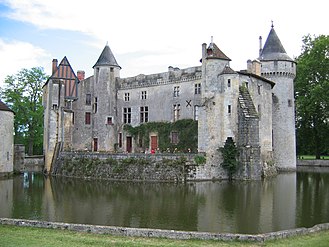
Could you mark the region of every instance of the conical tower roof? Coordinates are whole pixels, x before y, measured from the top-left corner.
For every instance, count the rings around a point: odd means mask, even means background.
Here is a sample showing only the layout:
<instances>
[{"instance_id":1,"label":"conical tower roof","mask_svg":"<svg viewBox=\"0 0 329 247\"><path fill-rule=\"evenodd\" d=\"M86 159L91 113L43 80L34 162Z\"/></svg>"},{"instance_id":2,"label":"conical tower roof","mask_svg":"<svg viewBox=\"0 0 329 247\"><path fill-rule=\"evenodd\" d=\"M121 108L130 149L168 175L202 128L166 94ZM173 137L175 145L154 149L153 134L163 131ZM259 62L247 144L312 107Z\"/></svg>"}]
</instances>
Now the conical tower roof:
<instances>
[{"instance_id":1,"label":"conical tower roof","mask_svg":"<svg viewBox=\"0 0 329 247\"><path fill-rule=\"evenodd\" d=\"M95 65L94 64L93 68L97 66L113 66L121 68L118 64L108 44L107 43L103 50Z\"/></svg>"},{"instance_id":2,"label":"conical tower roof","mask_svg":"<svg viewBox=\"0 0 329 247\"><path fill-rule=\"evenodd\" d=\"M260 55L259 61L277 60L281 60L294 61L287 54L283 46L274 29L274 28L273 24L272 27L266 41Z\"/></svg>"}]
</instances>

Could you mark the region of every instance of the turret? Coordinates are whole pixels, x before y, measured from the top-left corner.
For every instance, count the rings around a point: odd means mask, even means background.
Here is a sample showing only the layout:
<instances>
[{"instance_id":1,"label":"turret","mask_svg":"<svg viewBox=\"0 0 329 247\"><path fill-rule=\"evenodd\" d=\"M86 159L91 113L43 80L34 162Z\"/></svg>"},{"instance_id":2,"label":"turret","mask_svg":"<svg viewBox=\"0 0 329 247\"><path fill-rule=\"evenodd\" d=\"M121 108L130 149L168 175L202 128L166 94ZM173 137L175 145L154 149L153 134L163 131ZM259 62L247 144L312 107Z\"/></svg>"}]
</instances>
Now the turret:
<instances>
[{"instance_id":1,"label":"turret","mask_svg":"<svg viewBox=\"0 0 329 247\"><path fill-rule=\"evenodd\" d=\"M274 160L278 168L282 170L296 170L296 148L295 125L294 85L293 83L296 73L296 62L288 56L276 33L272 24L271 29L263 48L261 51L259 59L262 65L260 75L276 83L273 89L273 144Z\"/></svg>"},{"instance_id":2,"label":"turret","mask_svg":"<svg viewBox=\"0 0 329 247\"><path fill-rule=\"evenodd\" d=\"M93 65L94 71L93 96L92 102L93 104L92 122L93 136L93 144L92 142L93 151L113 151L116 138L117 138L117 130L116 126L117 120L117 102L116 93L117 91L116 78L120 77L120 70L121 68L118 64L108 44L107 43L102 52L94 66Z\"/></svg>"},{"instance_id":3,"label":"turret","mask_svg":"<svg viewBox=\"0 0 329 247\"><path fill-rule=\"evenodd\" d=\"M212 40L208 47L204 43L202 46L202 107L200 111L200 115L198 125L198 147L200 152L217 153L217 149L223 145L228 137L232 138L236 141L234 136L237 118L237 113L235 109L237 108L237 100L239 88L238 77L237 73L229 67L229 62L232 60L222 52Z\"/></svg>"}]
</instances>

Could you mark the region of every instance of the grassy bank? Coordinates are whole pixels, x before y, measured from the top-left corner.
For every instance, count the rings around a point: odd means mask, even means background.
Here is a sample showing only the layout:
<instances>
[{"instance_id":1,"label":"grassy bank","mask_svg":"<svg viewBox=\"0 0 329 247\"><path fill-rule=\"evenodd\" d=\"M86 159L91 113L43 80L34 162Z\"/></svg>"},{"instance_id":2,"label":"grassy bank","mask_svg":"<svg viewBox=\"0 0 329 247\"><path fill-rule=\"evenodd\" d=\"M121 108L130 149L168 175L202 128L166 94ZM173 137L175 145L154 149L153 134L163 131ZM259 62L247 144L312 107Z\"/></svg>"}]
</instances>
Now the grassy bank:
<instances>
[{"instance_id":1,"label":"grassy bank","mask_svg":"<svg viewBox=\"0 0 329 247\"><path fill-rule=\"evenodd\" d=\"M74 232L65 230L45 229L41 228L21 227L4 225L0 225L0 246L48 246L67 246L71 247L96 246L135 246L144 246L196 246L311 246L324 247L329 245L329 231L322 232L313 234L274 241L269 241L265 243L233 242L210 241L194 240L175 240L167 239L149 238L125 237Z\"/></svg>"},{"instance_id":2,"label":"grassy bank","mask_svg":"<svg viewBox=\"0 0 329 247\"><path fill-rule=\"evenodd\" d=\"M298 155L297 158L299 159L310 160L314 160L316 159L315 157L317 156L313 155ZM323 160L321 159L325 160L329 160L329 156L321 156L320 159Z\"/></svg>"}]
</instances>

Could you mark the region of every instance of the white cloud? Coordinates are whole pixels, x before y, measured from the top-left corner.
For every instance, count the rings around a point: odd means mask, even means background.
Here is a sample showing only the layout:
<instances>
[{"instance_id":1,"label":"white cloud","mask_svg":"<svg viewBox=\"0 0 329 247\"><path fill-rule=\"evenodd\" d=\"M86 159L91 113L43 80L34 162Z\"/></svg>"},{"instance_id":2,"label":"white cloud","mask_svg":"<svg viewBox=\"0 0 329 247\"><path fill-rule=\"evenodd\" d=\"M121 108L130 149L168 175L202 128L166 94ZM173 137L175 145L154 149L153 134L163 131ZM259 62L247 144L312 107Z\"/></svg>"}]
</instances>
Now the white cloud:
<instances>
[{"instance_id":1,"label":"white cloud","mask_svg":"<svg viewBox=\"0 0 329 247\"><path fill-rule=\"evenodd\" d=\"M313 27L314 33L327 33L326 23L320 20L326 13L326 8L317 8L324 3L308 5L302 0L298 2L298 10L296 10L296 3L283 0L278 0L269 5L260 0L247 1L243 0L222 1L214 0L179 0L167 0L163 1L145 0L127 0L113 1L95 0L91 1L43 0L4 0L12 10L7 16L18 21L30 23L42 29L59 29L82 32L95 38L95 43L89 45L97 47L100 53L106 42L108 42L119 63L123 68L122 75L141 69L140 73L154 73L163 71L156 70L156 65L163 66L164 64L182 67L183 65L192 66L198 65L198 60L201 55L201 44L205 42L210 43L210 36L214 36L214 41L225 54L232 59L231 67L236 70L244 69L247 59L255 59L258 54L258 37L262 34L264 43L273 18L276 30L287 52L291 57L299 55L300 51L302 36L312 32L308 27ZM128 58L127 54L140 54L140 59ZM85 61L86 67L92 66L95 61ZM317 14L311 16L312 12Z\"/></svg>"},{"instance_id":2,"label":"white cloud","mask_svg":"<svg viewBox=\"0 0 329 247\"><path fill-rule=\"evenodd\" d=\"M0 40L0 69L1 67L0 74L0 86L1 86L6 76L16 74L20 70L24 68L31 69L29 68L43 66L41 67L47 68L47 64L49 63L50 59L50 55L44 50L38 47L33 46L32 44L19 41L11 41L7 42L1 39ZM31 67L26 67L28 65ZM46 71L48 74L50 72Z\"/></svg>"}]
</instances>

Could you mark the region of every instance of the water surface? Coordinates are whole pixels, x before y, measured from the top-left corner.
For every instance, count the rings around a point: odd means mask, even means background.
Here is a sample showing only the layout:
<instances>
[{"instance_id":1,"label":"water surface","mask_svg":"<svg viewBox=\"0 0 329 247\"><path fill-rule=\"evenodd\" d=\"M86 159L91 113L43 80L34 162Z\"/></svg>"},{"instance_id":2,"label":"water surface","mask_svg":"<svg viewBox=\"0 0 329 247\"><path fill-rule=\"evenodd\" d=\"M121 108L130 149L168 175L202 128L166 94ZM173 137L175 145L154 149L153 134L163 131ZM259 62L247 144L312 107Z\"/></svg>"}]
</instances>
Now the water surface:
<instances>
[{"instance_id":1,"label":"water surface","mask_svg":"<svg viewBox=\"0 0 329 247\"><path fill-rule=\"evenodd\" d=\"M277 178L261 181L240 181L194 182L183 184L148 182L120 182L63 178L46 178L41 175L27 174L19 176L6 180L0 180L0 217L30 219L60 222L150 228L198 231L244 233L262 233L300 227L309 227L320 223L329 222L329 171L321 170L314 172L307 171L295 173L281 174Z\"/></svg>"}]
</instances>

